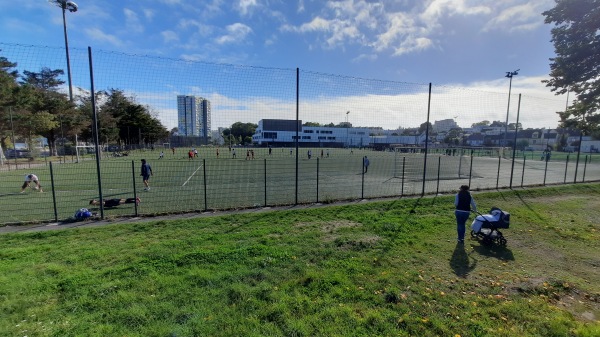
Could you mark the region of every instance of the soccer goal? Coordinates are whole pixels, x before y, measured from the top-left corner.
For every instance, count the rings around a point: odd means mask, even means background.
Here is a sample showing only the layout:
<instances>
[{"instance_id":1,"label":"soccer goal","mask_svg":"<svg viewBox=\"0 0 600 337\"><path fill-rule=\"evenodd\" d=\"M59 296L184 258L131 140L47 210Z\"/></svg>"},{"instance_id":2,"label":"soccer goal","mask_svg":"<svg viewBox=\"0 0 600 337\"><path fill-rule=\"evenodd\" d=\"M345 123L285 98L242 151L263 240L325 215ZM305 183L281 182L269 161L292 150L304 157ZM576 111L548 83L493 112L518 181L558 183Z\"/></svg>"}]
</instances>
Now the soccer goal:
<instances>
[{"instance_id":1,"label":"soccer goal","mask_svg":"<svg viewBox=\"0 0 600 337\"><path fill-rule=\"evenodd\" d=\"M86 154L90 154L95 155L96 153L96 149L94 145L78 145L74 148L76 148L76 162L80 162L80 158L84 158Z\"/></svg>"}]
</instances>

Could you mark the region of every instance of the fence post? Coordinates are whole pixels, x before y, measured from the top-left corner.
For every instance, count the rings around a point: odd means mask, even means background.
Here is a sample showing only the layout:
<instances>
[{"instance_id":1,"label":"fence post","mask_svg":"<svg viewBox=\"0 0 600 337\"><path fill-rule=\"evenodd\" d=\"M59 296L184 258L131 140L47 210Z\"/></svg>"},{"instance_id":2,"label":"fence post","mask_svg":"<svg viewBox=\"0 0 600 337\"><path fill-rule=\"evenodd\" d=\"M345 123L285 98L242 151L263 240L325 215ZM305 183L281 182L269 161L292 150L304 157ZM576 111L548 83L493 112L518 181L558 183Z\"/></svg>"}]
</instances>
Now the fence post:
<instances>
[{"instance_id":1,"label":"fence post","mask_svg":"<svg viewBox=\"0 0 600 337\"><path fill-rule=\"evenodd\" d=\"M401 195L402 198L403 196L404 187L405 175L405 161L406 157L403 157L402 174Z\"/></svg>"},{"instance_id":2,"label":"fence post","mask_svg":"<svg viewBox=\"0 0 600 337\"><path fill-rule=\"evenodd\" d=\"M588 157L588 155L586 155L585 158L584 166L583 175L582 180L583 178L582 182L585 182L585 177L587 165Z\"/></svg>"},{"instance_id":3,"label":"fence post","mask_svg":"<svg viewBox=\"0 0 600 337\"><path fill-rule=\"evenodd\" d=\"M267 162L265 157L264 159L264 207L268 206L267 205Z\"/></svg>"},{"instance_id":4,"label":"fence post","mask_svg":"<svg viewBox=\"0 0 600 337\"><path fill-rule=\"evenodd\" d=\"M320 164L318 156L317 159L317 168L316 185L316 202L319 203L319 162Z\"/></svg>"},{"instance_id":5,"label":"fence post","mask_svg":"<svg viewBox=\"0 0 600 337\"><path fill-rule=\"evenodd\" d=\"M362 180L361 185L361 199L364 199L364 177L365 173L364 166L364 158L362 158L361 163Z\"/></svg>"},{"instance_id":6,"label":"fence post","mask_svg":"<svg viewBox=\"0 0 600 337\"><path fill-rule=\"evenodd\" d=\"M203 159L203 173L204 191L204 210L206 211L208 210L207 203L207 190L206 171L206 159Z\"/></svg>"},{"instance_id":7,"label":"fence post","mask_svg":"<svg viewBox=\"0 0 600 337\"><path fill-rule=\"evenodd\" d=\"M438 159L438 163L437 178L436 195L439 193L440 174L441 162L441 156L439 156Z\"/></svg>"},{"instance_id":8,"label":"fence post","mask_svg":"<svg viewBox=\"0 0 600 337\"><path fill-rule=\"evenodd\" d=\"M501 156L499 153L498 160L498 165L497 174L496 189L500 188L499 187L499 180L500 170L501 160Z\"/></svg>"},{"instance_id":9,"label":"fence post","mask_svg":"<svg viewBox=\"0 0 600 337\"><path fill-rule=\"evenodd\" d=\"M473 154L471 153L470 167L469 172L469 186L471 186L472 173L473 159Z\"/></svg>"},{"instance_id":10,"label":"fence post","mask_svg":"<svg viewBox=\"0 0 600 337\"><path fill-rule=\"evenodd\" d=\"M523 158L522 175L521 184L521 188L523 187L524 181L524 175L526 160L526 155L524 152Z\"/></svg>"},{"instance_id":11,"label":"fence post","mask_svg":"<svg viewBox=\"0 0 600 337\"><path fill-rule=\"evenodd\" d=\"M563 183L566 184L567 172L568 168L569 158L570 154L567 154L566 162L565 167L564 179Z\"/></svg>"},{"instance_id":12,"label":"fence post","mask_svg":"<svg viewBox=\"0 0 600 337\"><path fill-rule=\"evenodd\" d=\"M135 200L136 200L134 208L135 215L136 217L139 216L138 210L137 195L136 184L135 165L133 159L131 162L132 176L133 192Z\"/></svg>"},{"instance_id":13,"label":"fence post","mask_svg":"<svg viewBox=\"0 0 600 337\"><path fill-rule=\"evenodd\" d=\"M50 161L49 168L50 166L51 184L52 192L53 204L55 220L55 222L58 222L57 205L56 200L55 189L55 185L53 172L53 168L52 161Z\"/></svg>"},{"instance_id":14,"label":"fence post","mask_svg":"<svg viewBox=\"0 0 600 337\"><path fill-rule=\"evenodd\" d=\"M424 164L423 172L422 193L421 192L422 197L425 193L426 176L427 164L428 141L429 133L429 125L431 106L431 101L432 85L430 82L429 84L428 106L427 111L426 132L425 143Z\"/></svg>"},{"instance_id":15,"label":"fence post","mask_svg":"<svg viewBox=\"0 0 600 337\"><path fill-rule=\"evenodd\" d=\"M548 160L545 158L544 157L545 164L544 177L543 184L545 187L546 183L547 170L548 164Z\"/></svg>"}]
</instances>

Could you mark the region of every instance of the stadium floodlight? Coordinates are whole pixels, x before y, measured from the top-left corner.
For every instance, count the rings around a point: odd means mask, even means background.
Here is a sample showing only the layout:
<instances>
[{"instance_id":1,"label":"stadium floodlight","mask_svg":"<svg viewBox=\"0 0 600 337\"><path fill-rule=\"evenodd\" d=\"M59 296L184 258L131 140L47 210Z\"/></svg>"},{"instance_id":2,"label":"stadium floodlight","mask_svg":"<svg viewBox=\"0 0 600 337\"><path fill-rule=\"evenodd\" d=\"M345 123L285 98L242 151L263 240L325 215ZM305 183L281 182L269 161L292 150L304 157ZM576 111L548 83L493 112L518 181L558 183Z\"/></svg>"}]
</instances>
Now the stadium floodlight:
<instances>
[{"instance_id":1,"label":"stadium floodlight","mask_svg":"<svg viewBox=\"0 0 600 337\"><path fill-rule=\"evenodd\" d=\"M521 69L517 69L517 70L510 72L511 71L507 72L506 73L505 77L509 78L509 87L508 102L506 120L505 127L505 131L503 145L505 148L507 144L508 122L509 118L510 102L511 90L512 84L512 80L513 76L516 76L520 70Z\"/></svg>"},{"instance_id":2,"label":"stadium floodlight","mask_svg":"<svg viewBox=\"0 0 600 337\"><path fill-rule=\"evenodd\" d=\"M348 116L350 112L351 111L347 111L346 114L346 142L348 147L350 147L349 140L348 130L349 128L348 120Z\"/></svg>"},{"instance_id":3,"label":"stadium floodlight","mask_svg":"<svg viewBox=\"0 0 600 337\"><path fill-rule=\"evenodd\" d=\"M67 66L68 81L69 87L69 98L72 103L73 101L72 83L71 76L70 61L68 44L68 40L66 24L66 17L65 13L67 10L72 13L76 12L78 10L78 6L75 2L64 0L48 0L48 2L57 6L62 9L63 24L63 29L64 33L66 54Z\"/></svg>"}]
</instances>

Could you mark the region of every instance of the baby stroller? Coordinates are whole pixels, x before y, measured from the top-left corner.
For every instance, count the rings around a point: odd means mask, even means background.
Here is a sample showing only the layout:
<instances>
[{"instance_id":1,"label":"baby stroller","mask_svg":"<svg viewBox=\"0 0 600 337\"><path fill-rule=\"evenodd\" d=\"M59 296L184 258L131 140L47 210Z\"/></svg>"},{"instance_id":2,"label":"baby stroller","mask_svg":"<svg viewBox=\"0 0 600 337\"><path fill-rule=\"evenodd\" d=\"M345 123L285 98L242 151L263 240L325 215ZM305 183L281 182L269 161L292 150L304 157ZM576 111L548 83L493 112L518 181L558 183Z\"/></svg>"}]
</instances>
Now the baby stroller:
<instances>
[{"instance_id":1,"label":"baby stroller","mask_svg":"<svg viewBox=\"0 0 600 337\"><path fill-rule=\"evenodd\" d=\"M499 229L509 228L510 218L510 214L498 208L493 207L488 214L482 214L478 212L474 212L479 215L474 220L471 226L471 237L481 239L483 244L490 244L495 243L502 246L506 245L507 241L503 236Z\"/></svg>"}]
</instances>

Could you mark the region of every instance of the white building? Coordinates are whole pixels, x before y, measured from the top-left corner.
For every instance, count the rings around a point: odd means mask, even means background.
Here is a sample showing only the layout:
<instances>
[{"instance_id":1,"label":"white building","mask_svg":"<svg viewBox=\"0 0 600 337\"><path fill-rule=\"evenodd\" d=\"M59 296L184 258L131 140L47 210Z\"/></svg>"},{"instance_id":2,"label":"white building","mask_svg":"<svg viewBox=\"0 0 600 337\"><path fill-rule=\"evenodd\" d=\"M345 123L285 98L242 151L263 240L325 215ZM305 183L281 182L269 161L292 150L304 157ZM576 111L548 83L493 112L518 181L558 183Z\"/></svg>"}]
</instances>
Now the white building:
<instances>
[{"instance_id":1,"label":"white building","mask_svg":"<svg viewBox=\"0 0 600 337\"><path fill-rule=\"evenodd\" d=\"M302 121L290 120L268 119L263 119L258 122L258 126L253 137L253 142L259 145L267 144L276 145L290 145L296 142L296 133L298 129L298 140L300 144L308 146L352 147L361 147L368 146L370 142L369 128L352 128L303 126Z\"/></svg>"},{"instance_id":2,"label":"white building","mask_svg":"<svg viewBox=\"0 0 600 337\"><path fill-rule=\"evenodd\" d=\"M433 131L438 132L447 132L454 128L459 128L458 124L453 120L455 119L443 119L445 120L435 121L433 125Z\"/></svg>"}]
</instances>

